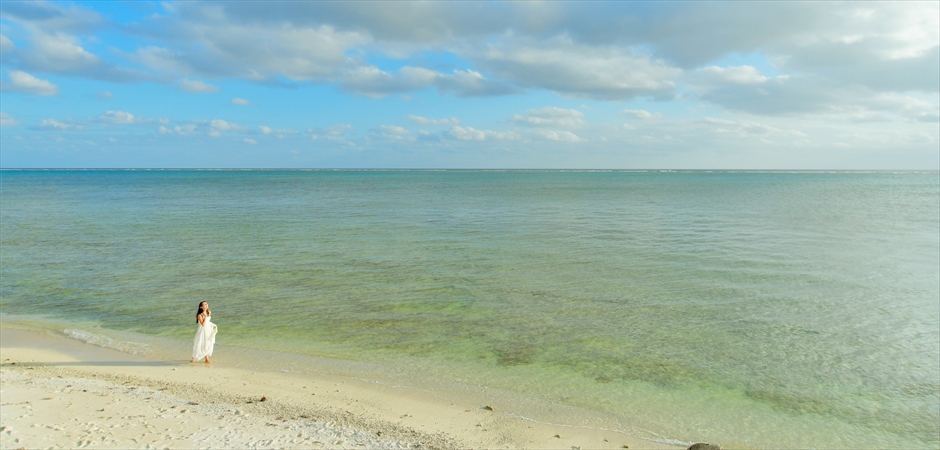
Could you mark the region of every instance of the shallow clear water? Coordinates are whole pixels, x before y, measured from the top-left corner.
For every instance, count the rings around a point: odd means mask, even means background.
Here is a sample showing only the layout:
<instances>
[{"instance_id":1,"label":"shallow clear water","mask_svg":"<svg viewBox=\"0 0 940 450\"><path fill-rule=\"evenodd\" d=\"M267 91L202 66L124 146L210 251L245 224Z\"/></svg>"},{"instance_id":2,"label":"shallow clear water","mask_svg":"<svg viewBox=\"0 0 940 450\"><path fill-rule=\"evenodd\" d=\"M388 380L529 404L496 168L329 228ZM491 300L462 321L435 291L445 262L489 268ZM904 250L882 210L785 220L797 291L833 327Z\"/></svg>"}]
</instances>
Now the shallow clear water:
<instances>
[{"instance_id":1,"label":"shallow clear water","mask_svg":"<svg viewBox=\"0 0 940 450\"><path fill-rule=\"evenodd\" d=\"M196 303L210 301L222 343L310 356L328 356L373 362L410 379L510 389L521 398L559 402L597 412L591 418L520 408L518 415L582 425L614 427L657 439L721 442L724 446L936 448L940 443L940 181L938 173L854 173L431 171L1 171L2 313L87 324L170 339L191 340Z\"/></svg>"}]
</instances>

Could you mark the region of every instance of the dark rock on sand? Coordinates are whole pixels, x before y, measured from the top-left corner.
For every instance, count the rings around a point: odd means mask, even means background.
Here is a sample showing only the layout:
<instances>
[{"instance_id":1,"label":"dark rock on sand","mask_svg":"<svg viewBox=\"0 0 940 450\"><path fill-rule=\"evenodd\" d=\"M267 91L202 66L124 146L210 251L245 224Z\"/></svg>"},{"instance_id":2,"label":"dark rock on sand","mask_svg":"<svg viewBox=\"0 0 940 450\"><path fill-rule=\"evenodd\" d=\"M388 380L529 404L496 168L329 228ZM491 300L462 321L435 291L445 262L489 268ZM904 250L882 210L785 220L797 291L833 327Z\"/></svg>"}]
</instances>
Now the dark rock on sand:
<instances>
[{"instance_id":1,"label":"dark rock on sand","mask_svg":"<svg viewBox=\"0 0 940 450\"><path fill-rule=\"evenodd\" d=\"M711 444L705 443L696 443L692 445L686 450L722 450L719 446Z\"/></svg>"}]
</instances>

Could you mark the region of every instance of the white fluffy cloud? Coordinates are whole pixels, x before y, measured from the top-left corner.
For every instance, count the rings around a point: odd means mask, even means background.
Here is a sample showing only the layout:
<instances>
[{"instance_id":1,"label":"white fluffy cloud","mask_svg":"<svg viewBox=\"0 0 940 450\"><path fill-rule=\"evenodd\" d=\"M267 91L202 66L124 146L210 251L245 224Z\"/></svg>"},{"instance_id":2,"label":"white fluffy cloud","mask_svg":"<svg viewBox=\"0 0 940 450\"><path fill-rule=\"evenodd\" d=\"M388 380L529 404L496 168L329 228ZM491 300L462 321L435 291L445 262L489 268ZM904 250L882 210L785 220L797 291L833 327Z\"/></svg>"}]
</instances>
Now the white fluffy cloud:
<instances>
[{"instance_id":1,"label":"white fluffy cloud","mask_svg":"<svg viewBox=\"0 0 940 450\"><path fill-rule=\"evenodd\" d=\"M82 77L108 81L125 82L138 81L147 77L142 71L125 68L103 60L85 49L78 37L65 33L56 28L42 29L35 27L26 27L31 33L25 46L15 46L4 49L4 61L14 61L20 68L33 72L55 73L61 75Z\"/></svg>"},{"instance_id":2,"label":"white fluffy cloud","mask_svg":"<svg viewBox=\"0 0 940 450\"><path fill-rule=\"evenodd\" d=\"M184 79L179 82L179 88L187 92L196 93L210 93L219 91L219 87L215 86L196 80Z\"/></svg>"},{"instance_id":3,"label":"white fluffy cloud","mask_svg":"<svg viewBox=\"0 0 940 450\"><path fill-rule=\"evenodd\" d=\"M345 137L345 133L353 129L353 126L348 124L337 124L323 129L311 129L307 130L307 135L313 140L324 140L351 146L355 145Z\"/></svg>"},{"instance_id":4,"label":"white fluffy cloud","mask_svg":"<svg viewBox=\"0 0 940 450\"><path fill-rule=\"evenodd\" d=\"M347 91L376 98L380 98L392 94L434 88L443 93L452 93L458 97L472 97L495 96L513 93L516 89L504 83L488 79L478 72L470 70L455 70L449 75L418 67L404 67L393 73L387 72L373 66L360 66L344 72L340 78L340 86Z\"/></svg>"},{"instance_id":5,"label":"white fluffy cloud","mask_svg":"<svg viewBox=\"0 0 940 450\"><path fill-rule=\"evenodd\" d=\"M580 142L583 140L578 136L570 131L548 130L536 130L536 134L546 139L553 141L571 143Z\"/></svg>"},{"instance_id":6,"label":"white fluffy cloud","mask_svg":"<svg viewBox=\"0 0 940 450\"><path fill-rule=\"evenodd\" d=\"M433 126L456 125L460 125L460 120L456 118L431 119L419 116L411 115L407 116L409 120L420 125Z\"/></svg>"},{"instance_id":7,"label":"white fluffy cloud","mask_svg":"<svg viewBox=\"0 0 940 450\"><path fill-rule=\"evenodd\" d=\"M373 131L372 136L381 139L399 141L409 141L414 140L414 137L410 131L404 128L399 126L381 125L378 129Z\"/></svg>"},{"instance_id":8,"label":"white fluffy cloud","mask_svg":"<svg viewBox=\"0 0 940 450\"><path fill-rule=\"evenodd\" d=\"M9 82L3 82L0 86L3 90L17 92L48 96L54 95L58 94L59 88L49 81L37 78L25 72L11 69L8 73Z\"/></svg>"},{"instance_id":9,"label":"white fluffy cloud","mask_svg":"<svg viewBox=\"0 0 940 450\"><path fill-rule=\"evenodd\" d=\"M510 121L515 124L540 127L567 128L580 126L584 124L584 114L578 110L553 107L546 107L539 109L532 109L521 115L515 115L511 116Z\"/></svg>"},{"instance_id":10,"label":"white fluffy cloud","mask_svg":"<svg viewBox=\"0 0 940 450\"><path fill-rule=\"evenodd\" d=\"M235 123L220 119L215 119L208 122L209 129L208 130L208 135L214 137L219 137L223 132L232 131L246 131L246 128Z\"/></svg>"},{"instance_id":11,"label":"white fluffy cloud","mask_svg":"<svg viewBox=\"0 0 940 450\"><path fill-rule=\"evenodd\" d=\"M197 126L194 124L185 124L171 127L162 126L162 125L158 128L158 132L162 135L169 135L174 134L184 136L194 135L197 131Z\"/></svg>"},{"instance_id":12,"label":"white fluffy cloud","mask_svg":"<svg viewBox=\"0 0 940 450\"><path fill-rule=\"evenodd\" d=\"M620 112L622 114L637 120L649 120L662 117L661 113L651 113L650 111L639 109L626 109Z\"/></svg>"},{"instance_id":13,"label":"white fluffy cloud","mask_svg":"<svg viewBox=\"0 0 940 450\"><path fill-rule=\"evenodd\" d=\"M454 126L446 133L452 138L463 141L481 141L504 140L514 140L520 138L515 132L501 132L489 130L480 130L467 126Z\"/></svg>"},{"instance_id":14,"label":"white fluffy cloud","mask_svg":"<svg viewBox=\"0 0 940 450\"><path fill-rule=\"evenodd\" d=\"M109 110L99 116L98 119L100 122L112 124L131 124L140 121L133 114L123 111L113 111Z\"/></svg>"},{"instance_id":15,"label":"white fluffy cloud","mask_svg":"<svg viewBox=\"0 0 940 450\"><path fill-rule=\"evenodd\" d=\"M507 39L497 44L491 44L488 49L471 56L474 61L497 76L524 87L537 88L553 91L565 96L591 98L603 100L624 100L642 96L661 97L671 97L675 89L675 79L682 71L665 62L626 48L606 46L589 46L575 42L567 35L547 40L521 39Z\"/></svg>"},{"instance_id":16,"label":"white fluffy cloud","mask_svg":"<svg viewBox=\"0 0 940 450\"><path fill-rule=\"evenodd\" d=\"M699 70L699 78L705 82L725 84L760 84L766 82L768 78L759 72L755 67L746 65L742 66L726 67L710 66ZM783 75L777 78L785 79L789 76Z\"/></svg>"},{"instance_id":17,"label":"white fluffy cloud","mask_svg":"<svg viewBox=\"0 0 940 450\"><path fill-rule=\"evenodd\" d=\"M16 45L8 38L4 35L0 34L0 52L7 52L11 51L16 48Z\"/></svg>"},{"instance_id":18,"label":"white fluffy cloud","mask_svg":"<svg viewBox=\"0 0 940 450\"><path fill-rule=\"evenodd\" d=\"M0 111L0 127L17 126L19 122L11 116L4 112Z\"/></svg>"},{"instance_id":19,"label":"white fluffy cloud","mask_svg":"<svg viewBox=\"0 0 940 450\"><path fill-rule=\"evenodd\" d=\"M299 133L295 130L291 129L275 129L271 127L262 125L258 127L262 134L269 135L275 135L280 138L284 137L286 135L293 135Z\"/></svg>"},{"instance_id":20,"label":"white fluffy cloud","mask_svg":"<svg viewBox=\"0 0 940 450\"><path fill-rule=\"evenodd\" d=\"M73 130L80 130L85 128L80 125L76 125L68 123L64 123L53 119L43 119L37 128L43 129L58 130L62 131Z\"/></svg>"},{"instance_id":21,"label":"white fluffy cloud","mask_svg":"<svg viewBox=\"0 0 940 450\"><path fill-rule=\"evenodd\" d=\"M253 105L253 103L245 99L241 98L233 98L231 101L232 104L242 106L248 106Z\"/></svg>"},{"instance_id":22,"label":"white fluffy cloud","mask_svg":"<svg viewBox=\"0 0 940 450\"><path fill-rule=\"evenodd\" d=\"M271 80L281 77L296 81L330 81L336 73L348 68L349 62L346 51L371 43L371 36L361 31L345 31L329 24L301 23L305 18L288 15L270 22L263 19L284 8L270 5L268 13L249 17L236 17L229 12L230 6L220 3L187 4L174 3L165 5L172 15L158 19L156 23L174 29L174 39L166 42L166 46L140 49L136 55L139 61L158 71L195 76L228 77L259 81Z\"/></svg>"}]
</instances>

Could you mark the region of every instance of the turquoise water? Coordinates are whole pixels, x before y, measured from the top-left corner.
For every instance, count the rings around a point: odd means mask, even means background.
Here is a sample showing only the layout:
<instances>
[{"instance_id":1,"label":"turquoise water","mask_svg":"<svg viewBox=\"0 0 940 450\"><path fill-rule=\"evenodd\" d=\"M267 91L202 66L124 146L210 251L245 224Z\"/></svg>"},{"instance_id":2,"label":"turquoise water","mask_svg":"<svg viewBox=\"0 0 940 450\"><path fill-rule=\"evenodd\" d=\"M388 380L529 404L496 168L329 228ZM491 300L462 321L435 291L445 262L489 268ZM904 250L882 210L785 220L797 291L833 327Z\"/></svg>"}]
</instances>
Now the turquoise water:
<instances>
[{"instance_id":1,"label":"turquoise water","mask_svg":"<svg viewBox=\"0 0 940 450\"><path fill-rule=\"evenodd\" d=\"M940 177L937 173L855 173L423 171L15 171L0 171L0 229L2 314L60 323L78 323L163 339L191 341L196 303L207 300L221 329L220 343L308 356L322 356L370 362L416 382L461 384L510 390L519 397L582 408L594 415L569 415L520 405L515 413L540 420L619 429L661 440L718 442L727 447L938 448L940 442Z\"/></svg>"}]
</instances>

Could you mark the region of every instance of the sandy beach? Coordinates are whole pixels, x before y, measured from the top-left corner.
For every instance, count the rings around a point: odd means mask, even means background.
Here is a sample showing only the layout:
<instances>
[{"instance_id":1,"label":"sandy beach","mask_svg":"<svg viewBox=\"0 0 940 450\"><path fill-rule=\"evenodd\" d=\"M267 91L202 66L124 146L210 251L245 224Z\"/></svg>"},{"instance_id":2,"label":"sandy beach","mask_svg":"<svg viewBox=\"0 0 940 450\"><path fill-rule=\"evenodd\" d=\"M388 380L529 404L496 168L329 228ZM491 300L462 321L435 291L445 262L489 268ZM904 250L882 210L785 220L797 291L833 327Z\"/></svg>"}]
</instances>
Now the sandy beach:
<instances>
[{"instance_id":1,"label":"sandy beach","mask_svg":"<svg viewBox=\"0 0 940 450\"><path fill-rule=\"evenodd\" d=\"M636 438L620 432L538 423L504 413L498 404L469 403L456 404L419 389L387 386L370 381L330 375L302 376L289 373L252 371L227 367L220 361L212 364L157 360L94 346L55 334L0 327L0 398L0 448L543 448L547 449L594 448L680 448Z\"/></svg>"}]
</instances>

